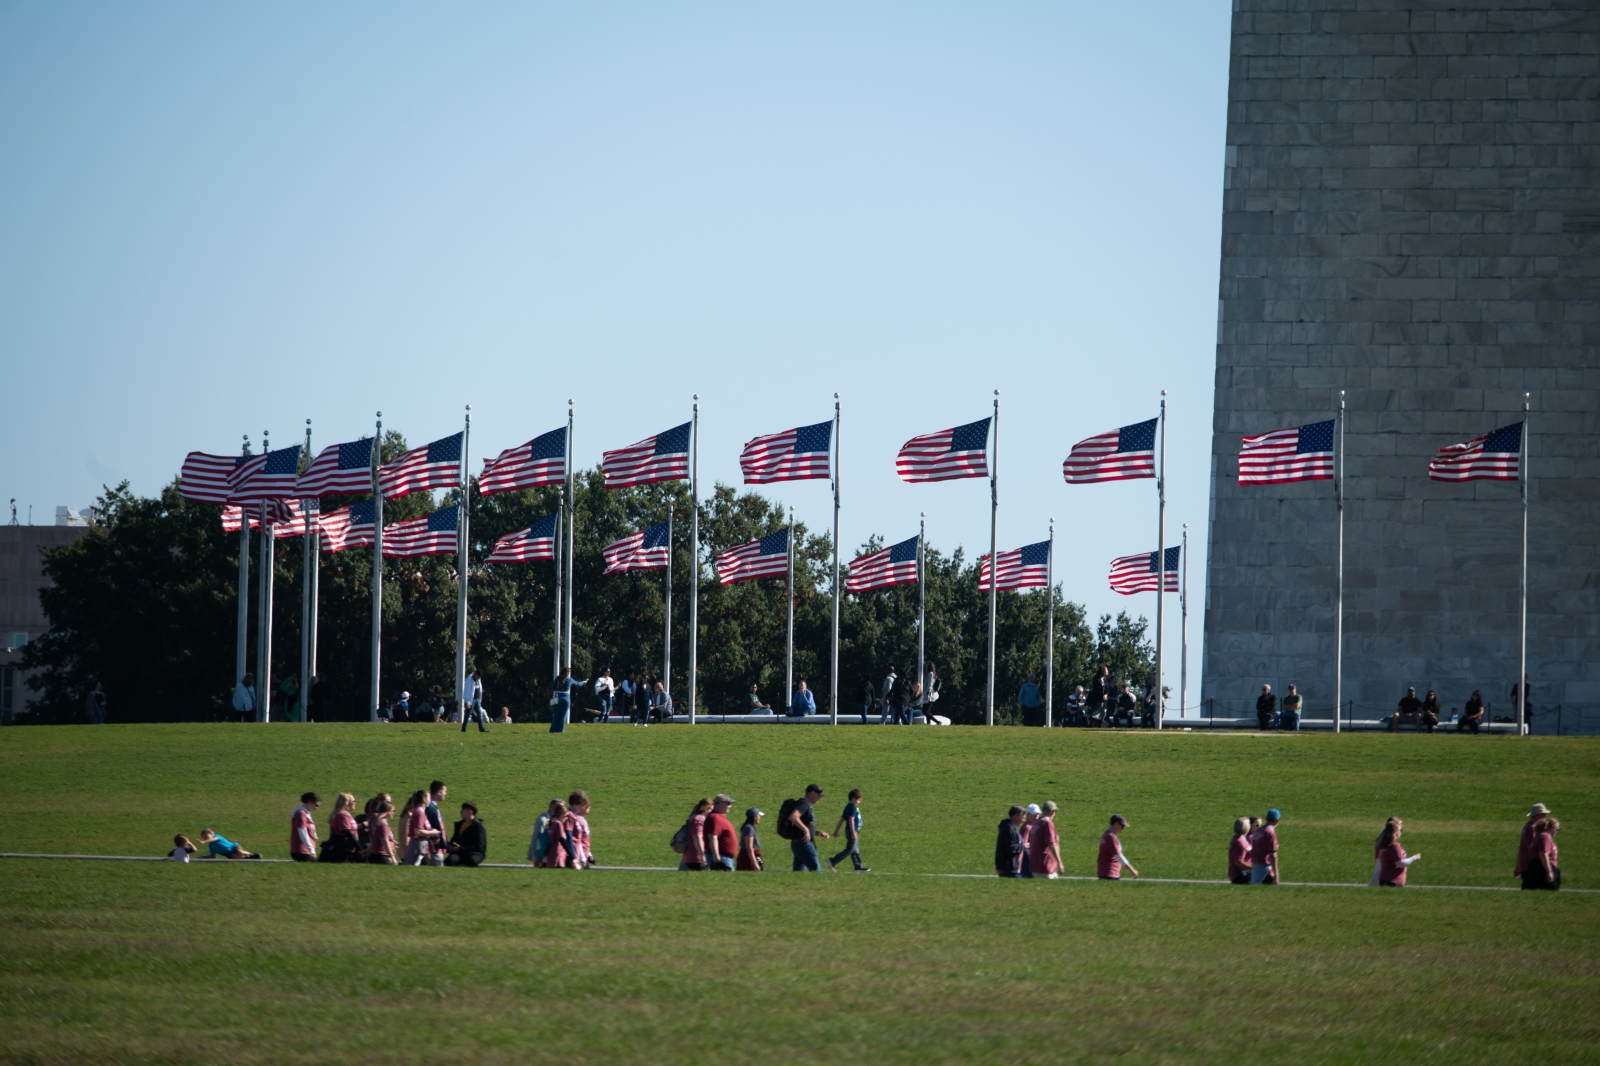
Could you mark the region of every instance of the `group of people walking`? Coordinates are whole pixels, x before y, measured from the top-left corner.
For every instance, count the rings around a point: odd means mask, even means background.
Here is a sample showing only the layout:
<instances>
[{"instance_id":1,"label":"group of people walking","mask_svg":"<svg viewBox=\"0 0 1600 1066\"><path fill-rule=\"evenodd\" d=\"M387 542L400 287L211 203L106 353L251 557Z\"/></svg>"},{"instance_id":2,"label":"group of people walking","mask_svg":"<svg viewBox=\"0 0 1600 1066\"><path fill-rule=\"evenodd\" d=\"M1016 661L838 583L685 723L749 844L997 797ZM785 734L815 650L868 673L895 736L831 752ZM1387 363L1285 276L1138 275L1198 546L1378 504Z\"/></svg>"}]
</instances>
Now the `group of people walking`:
<instances>
[{"instance_id":1,"label":"group of people walking","mask_svg":"<svg viewBox=\"0 0 1600 1066\"><path fill-rule=\"evenodd\" d=\"M671 850L680 856L679 871L717 870L757 872L766 869L758 830L766 814L754 805L746 809L743 823L736 833L727 814L736 804L731 796L721 793L713 797L699 799L670 841ZM817 827L815 805L826 793L814 782L805 788L802 798L784 800L779 811L776 833L790 843L793 872L820 872L822 862L815 842L838 836L845 848L826 861L831 872L848 858L856 872L871 872L861 857L860 838L864 822L861 811L862 790L853 788L832 834Z\"/></svg>"}]
</instances>

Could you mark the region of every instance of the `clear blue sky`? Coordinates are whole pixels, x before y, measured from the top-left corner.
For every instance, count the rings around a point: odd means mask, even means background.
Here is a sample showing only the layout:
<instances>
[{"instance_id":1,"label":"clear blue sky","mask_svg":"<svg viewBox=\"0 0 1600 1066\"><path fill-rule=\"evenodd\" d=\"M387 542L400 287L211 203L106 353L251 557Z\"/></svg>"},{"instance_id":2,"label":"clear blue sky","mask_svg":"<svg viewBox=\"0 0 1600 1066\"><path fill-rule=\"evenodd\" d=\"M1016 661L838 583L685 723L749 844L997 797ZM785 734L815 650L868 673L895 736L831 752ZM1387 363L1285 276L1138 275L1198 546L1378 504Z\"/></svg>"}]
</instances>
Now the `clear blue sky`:
<instances>
[{"instance_id":1,"label":"clear blue sky","mask_svg":"<svg viewBox=\"0 0 1600 1066\"><path fill-rule=\"evenodd\" d=\"M1040 540L1058 518L1058 580L1092 611L1154 612L1154 596L1117 597L1105 585L1110 558L1156 547L1154 483L1066 487L1059 465L1077 439L1156 414L1159 389L1170 390L1168 543L1191 523L1192 661L1198 663L1230 15L1224 0L1156 4L470 5L9 4L0 9L0 335L7 381L0 413L4 497L48 523L57 504L87 505L106 482L154 493L192 449L231 453L245 432L291 444L312 417L319 447L369 431L374 411L417 443L453 432L472 403L475 457L556 427L576 400L579 462L688 419L692 392L702 394L702 479L737 482L739 446L753 435L829 418L835 390L844 405L844 545L911 535L924 509L935 546L988 550L988 483L900 484L892 458L907 437L983 417L1002 389L1000 547ZM823 482L769 487L816 530L830 521L828 489Z\"/></svg>"}]
</instances>

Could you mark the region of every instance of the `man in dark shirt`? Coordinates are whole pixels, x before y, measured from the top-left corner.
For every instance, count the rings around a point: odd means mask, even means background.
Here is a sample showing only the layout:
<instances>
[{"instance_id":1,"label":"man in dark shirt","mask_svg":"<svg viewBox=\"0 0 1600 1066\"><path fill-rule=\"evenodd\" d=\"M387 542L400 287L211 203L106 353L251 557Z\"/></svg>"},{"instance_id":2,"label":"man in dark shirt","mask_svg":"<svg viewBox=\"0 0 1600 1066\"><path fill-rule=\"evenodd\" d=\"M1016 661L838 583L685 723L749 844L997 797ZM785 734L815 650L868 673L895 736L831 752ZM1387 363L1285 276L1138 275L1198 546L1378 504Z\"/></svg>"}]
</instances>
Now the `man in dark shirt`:
<instances>
[{"instance_id":1,"label":"man in dark shirt","mask_svg":"<svg viewBox=\"0 0 1600 1066\"><path fill-rule=\"evenodd\" d=\"M1022 806L1012 805L1008 817L999 821L995 854L995 865L998 876L1002 878L1019 878L1021 862L1024 848L1021 829L1026 812Z\"/></svg>"},{"instance_id":2,"label":"man in dark shirt","mask_svg":"<svg viewBox=\"0 0 1600 1066\"><path fill-rule=\"evenodd\" d=\"M1407 689L1407 694L1398 702L1396 714L1391 717L1389 731L1396 732L1402 721L1409 721L1420 728L1422 701L1416 697L1416 690L1412 687Z\"/></svg>"},{"instance_id":3,"label":"man in dark shirt","mask_svg":"<svg viewBox=\"0 0 1600 1066\"><path fill-rule=\"evenodd\" d=\"M1277 697L1272 693L1270 684L1263 684L1261 693L1256 702L1256 711L1260 728L1264 731L1271 728L1277 713Z\"/></svg>"},{"instance_id":4,"label":"man in dark shirt","mask_svg":"<svg viewBox=\"0 0 1600 1066\"><path fill-rule=\"evenodd\" d=\"M478 810L475 804L468 802L461 805L461 819L454 824L454 832L448 846L449 853L446 858L446 865L476 867L485 860L487 848L486 830L482 821L478 819Z\"/></svg>"},{"instance_id":5,"label":"man in dark shirt","mask_svg":"<svg viewBox=\"0 0 1600 1066\"><path fill-rule=\"evenodd\" d=\"M821 786L814 783L807 786L804 796L796 805L790 815L791 826L798 831L798 835L790 838L794 871L820 872L820 861L814 841L818 839L829 839L829 834L819 830L815 827L814 803L825 795Z\"/></svg>"}]
</instances>

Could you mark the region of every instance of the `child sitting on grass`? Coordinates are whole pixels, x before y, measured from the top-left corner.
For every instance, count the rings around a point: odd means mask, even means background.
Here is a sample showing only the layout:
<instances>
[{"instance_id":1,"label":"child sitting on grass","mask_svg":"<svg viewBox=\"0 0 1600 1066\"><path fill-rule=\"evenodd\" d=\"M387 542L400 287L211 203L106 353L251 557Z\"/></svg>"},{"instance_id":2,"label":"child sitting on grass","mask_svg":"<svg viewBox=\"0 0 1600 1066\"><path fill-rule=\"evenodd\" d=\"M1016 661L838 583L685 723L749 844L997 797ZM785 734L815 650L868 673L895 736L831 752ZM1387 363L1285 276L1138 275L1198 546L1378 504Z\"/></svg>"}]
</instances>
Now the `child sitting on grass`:
<instances>
[{"instance_id":1,"label":"child sitting on grass","mask_svg":"<svg viewBox=\"0 0 1600 1066\"><path fill-rule=\"evenodd\" d=\"M231 859L260 859L260 854L250 852L238 844L224 838L208 827L200 834L199 843L208 846L208 857L221 857Z\"/></svg>"},{"instance_id":2,"label":"child sitting on grass","mask_svg":"<svg viewBox=\"0 0 1600 1066\"><path fill-rule=\"evenodd\" d=\"M174 838L175 846L166 858L174 861L189 863L191 854L198 850L195 844L184 834L177 834Z\"/></svg>"}]
</instances>

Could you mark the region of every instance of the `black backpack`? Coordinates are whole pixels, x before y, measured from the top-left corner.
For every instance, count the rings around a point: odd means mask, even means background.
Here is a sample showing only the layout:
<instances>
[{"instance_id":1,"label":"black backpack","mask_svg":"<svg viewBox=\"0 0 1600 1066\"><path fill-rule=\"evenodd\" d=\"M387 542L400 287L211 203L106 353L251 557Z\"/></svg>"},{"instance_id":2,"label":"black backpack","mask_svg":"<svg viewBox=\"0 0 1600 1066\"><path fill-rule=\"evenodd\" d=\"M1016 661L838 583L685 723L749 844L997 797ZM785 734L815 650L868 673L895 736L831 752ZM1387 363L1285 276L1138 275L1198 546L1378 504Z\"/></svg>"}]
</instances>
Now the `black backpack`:
<instances>
[{"instance_id":1,"label":"black backpack","mask_svg":"<svg viewBox=\"0 0 1600 1066\"><path fill-rule=\"evenodd\" d=\"M792 798L784 800L780 808L777 832L781 837L791 840L802 840L806 838L804 832L795 828L792 819L793 814L797 811L801 801Z\"/></svg>"}]
</instances>

